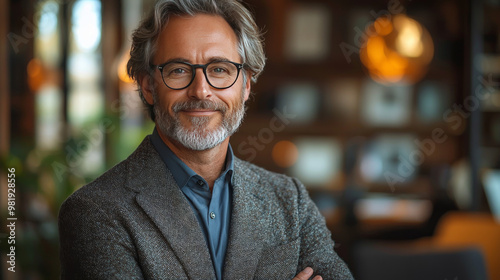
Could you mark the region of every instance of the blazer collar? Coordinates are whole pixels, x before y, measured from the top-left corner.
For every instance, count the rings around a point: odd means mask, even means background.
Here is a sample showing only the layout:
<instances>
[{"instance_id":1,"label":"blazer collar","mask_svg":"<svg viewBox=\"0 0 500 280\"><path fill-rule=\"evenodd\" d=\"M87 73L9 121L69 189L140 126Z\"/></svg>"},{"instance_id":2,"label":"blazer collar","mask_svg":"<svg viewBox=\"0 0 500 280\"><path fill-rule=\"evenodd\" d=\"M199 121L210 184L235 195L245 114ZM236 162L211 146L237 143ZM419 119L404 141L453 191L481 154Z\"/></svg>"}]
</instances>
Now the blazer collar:
<instances>
[{"instance_id":1,"label":"blazer collar","mask_svg":"<svg viewBox=\"0 0 500 280\"><path fill-rule=\"evenodd\" d=\"M215 280L215 273L205 239L195 216L187 200L176 183L172 175L150 142L150 136L147 136L136 150L129 158L128 187L136 192L136 200L139 205L160 230L171 247L190 279L206 279L208 275Z\"/></svg>"},{"instance_id":2,"label":"blazer collar","mask_svg":"<svg viewBox=\"0 0 500 280\"><path fill-rule=\"evenodd\" d=\"M264 230L262 221L267 219L265 200L259 194L258 183L260 179L258 174L245 167L245 162L235 158L235 172L233 178L233 204L231 220L231 224L223 274L225 279L252 279L256 271L262 250L263 240L262 238Z\"/></svg>"}]
</instances>

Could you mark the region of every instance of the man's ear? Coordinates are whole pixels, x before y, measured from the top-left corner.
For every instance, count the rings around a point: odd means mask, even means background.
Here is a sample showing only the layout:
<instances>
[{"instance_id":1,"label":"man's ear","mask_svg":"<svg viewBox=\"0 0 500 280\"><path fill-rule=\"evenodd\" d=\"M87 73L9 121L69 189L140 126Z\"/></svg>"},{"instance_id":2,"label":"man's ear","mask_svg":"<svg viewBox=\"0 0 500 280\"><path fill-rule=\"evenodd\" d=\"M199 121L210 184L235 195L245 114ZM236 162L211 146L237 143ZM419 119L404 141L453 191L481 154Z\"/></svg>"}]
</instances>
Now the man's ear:
<instances>
[{"instance_id":1,"label":"man's ear","mask_svg":"<svg viewBox=\"0 0 500 280\"><path fill-rule=\"evenodd\" d=\"M246 76L247 74L246 85L245 83L244 94L244 101L247 101L251 92L251 84L252 72L248 71L247 70Z\"/></svg>"},{"instance_id":2,"label":"man's ear","mask_svg":"<svg viewBox=\"0 0 500 280\"><path fill-rule=\"evenodd\" d=\"M141 80L140 82L141 90L145 99L146 100L148 104L153 105L154 101L152 89L153 86L150 82L150 77L148 76L144 76Z\"/></svg>"}]
</instances>

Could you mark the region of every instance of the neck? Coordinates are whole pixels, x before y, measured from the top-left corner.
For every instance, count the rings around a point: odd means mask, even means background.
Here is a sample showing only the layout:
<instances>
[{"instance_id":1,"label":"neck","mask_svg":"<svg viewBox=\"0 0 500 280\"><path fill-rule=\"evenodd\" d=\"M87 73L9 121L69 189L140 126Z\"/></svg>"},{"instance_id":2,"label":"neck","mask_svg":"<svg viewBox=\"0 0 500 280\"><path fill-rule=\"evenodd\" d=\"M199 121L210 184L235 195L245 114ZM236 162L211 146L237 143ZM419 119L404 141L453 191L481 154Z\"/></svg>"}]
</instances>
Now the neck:
<instances>
[{"instance_id":1,"label":"neck","mask_svg":"<svg viewBox=\"0 0 500 280\"><path fill-rule=\"evenodd\" d=\"M195 172L206 180L209 186L210 190L212 190L215 181L224 170L225 168L225 163L229 142L229 137L225 139L222 143L212 149L201 151L196 151L188 149L181 144L175 141L173 141L164 135L158 130L159 135L163 141L171 150L182 161Z\"/></svg>"}]
</instances>

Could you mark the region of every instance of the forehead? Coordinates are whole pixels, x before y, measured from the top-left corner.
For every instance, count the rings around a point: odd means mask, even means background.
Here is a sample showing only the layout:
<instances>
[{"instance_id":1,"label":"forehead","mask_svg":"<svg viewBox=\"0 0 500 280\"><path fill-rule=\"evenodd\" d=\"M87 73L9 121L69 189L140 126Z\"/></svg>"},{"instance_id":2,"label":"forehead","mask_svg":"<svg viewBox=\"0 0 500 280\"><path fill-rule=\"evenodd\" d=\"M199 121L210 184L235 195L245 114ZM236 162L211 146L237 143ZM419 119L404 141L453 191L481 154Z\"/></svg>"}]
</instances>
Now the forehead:
<instances>
[{"instance_id":1,"label":"forehead","mask_svg":"<svg viewBox=\"0 0 500 280\"><path fill-rule=\"evenodd\" d=\"M170 17L166 25L160 34L158 40L155 58L157 64L172 59L181 58L189 61L193 63L206 63L202 60L208 60L212 57L223 57L238 62L239 58L237 47L237 38L235 33L229 24L221 17L216 15L199 14L192 16L174 16Z\"/></svg>"}]
</instances>

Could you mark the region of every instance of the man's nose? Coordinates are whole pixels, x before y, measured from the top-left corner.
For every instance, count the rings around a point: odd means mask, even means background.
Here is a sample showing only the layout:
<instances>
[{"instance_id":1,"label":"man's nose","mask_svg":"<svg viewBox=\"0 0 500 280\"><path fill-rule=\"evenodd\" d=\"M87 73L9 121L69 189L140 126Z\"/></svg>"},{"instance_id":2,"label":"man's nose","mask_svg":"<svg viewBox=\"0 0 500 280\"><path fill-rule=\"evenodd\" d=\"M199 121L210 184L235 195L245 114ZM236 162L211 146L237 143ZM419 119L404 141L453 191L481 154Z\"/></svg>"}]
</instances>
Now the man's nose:
<instances>
[{"instance_id":1,"label":"man's nose","mask_svg":"<svg viewBox=\"0 0 500 280\"><path fill-rule=\"evenodd\" d=\"M200 68L196 69L196 70L194 79L192 83L188 88L188 96L193 99L205 99L211 97L212 93L211 92L211 87L206 78L204 74L203 69Z\"/></svg>"}]
</instances>

